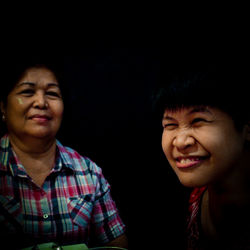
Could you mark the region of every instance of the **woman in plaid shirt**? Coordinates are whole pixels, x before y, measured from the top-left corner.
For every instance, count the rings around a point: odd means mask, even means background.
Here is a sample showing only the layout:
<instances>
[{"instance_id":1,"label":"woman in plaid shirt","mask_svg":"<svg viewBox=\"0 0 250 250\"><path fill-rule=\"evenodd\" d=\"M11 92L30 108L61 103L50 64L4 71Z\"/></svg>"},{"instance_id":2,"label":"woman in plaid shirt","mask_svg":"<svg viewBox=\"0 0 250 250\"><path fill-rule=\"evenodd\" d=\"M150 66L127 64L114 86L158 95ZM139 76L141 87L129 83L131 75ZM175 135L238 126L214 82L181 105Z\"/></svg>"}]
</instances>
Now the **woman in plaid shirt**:
<instances>
[{"instance_id":1,"label":"woman in plaid shirt","mask_svg":"<svg viewBox=\"0 0 250 250\"><path fill-rule=\"evenodd\" d=\"M60 85L61 75L53 64L41 63L35 58L34 62L31 58L27 64L23 59L19 64L12 64L8 76L4 81L4 87L1 92L2 96L1 104L2 118L6 126L7 132L0 140L0 221L1 243L8 245L9 249L20 248L46 242L55 242L62 245L81 243L88 244L91 236L95 244L122 247L127 247L127 240L125 234L125 227L119 216L116 206L110 195L110 186L104 177L100 168L89 159L78 154L75 150L63 146L55 137L60 127L63 115L64 105Z\"/></svg>"},{"instance_id":2,"label":"woman in plaid shirt","mask_svg":"<svg viewBox=\"0 0 250 250\"><path fill-rule=\"evenodd\" d=\"M169 81L163 85L158 94L157 108L162 118L163 133L162 138L162 147L168 161L183 185L195 188L190 196L188 230L188 249L250 249L250 140L249 81L248 70L241 66L224 62L214 65L193 65L193 67L186 65L182 72L176 72L175 76L171 76Z\"/></svg>"}]
</instances>

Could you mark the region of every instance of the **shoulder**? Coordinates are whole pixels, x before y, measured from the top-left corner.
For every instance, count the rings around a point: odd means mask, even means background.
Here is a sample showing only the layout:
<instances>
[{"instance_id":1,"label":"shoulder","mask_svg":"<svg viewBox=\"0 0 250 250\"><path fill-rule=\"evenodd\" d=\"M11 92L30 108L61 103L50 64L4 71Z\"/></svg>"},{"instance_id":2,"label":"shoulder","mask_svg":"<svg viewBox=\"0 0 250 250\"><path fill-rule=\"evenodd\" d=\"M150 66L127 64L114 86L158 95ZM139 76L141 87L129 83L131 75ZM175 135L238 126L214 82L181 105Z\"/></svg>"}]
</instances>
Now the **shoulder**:
<instances>
[{"instance_id":1,"label":"shoulder","mask_svg":"<svg viewBox=\"0 0 250 250\"><path fill-rule=\"evenodd\" d=\"M9 146L9 138L8 134L6 134L2 137L1 137L0 142L0 146L1 152L3 150L7 150Z\"/></svg>"},{"instance_id":2,"label":"shoulder","mask_svg":"<svg viewBox=\"0 0 250 250\"><path fill-rule=\"evenodd\" d=\"M9 138L7 134L1 138L0 143L0 170L7 170L8 163L9 157L9 153L10 147Z\"/></svg>"},{"instance_id":3,"label":"shoulder","mask_svg":"<svg viewBox=\"0 0 250 250\"><path fill-rule=\"evenodd\" d=\"M75 171L80 172L90 172L90 174L101 175L102 173L102 169L93 161L89 158L85 156L83 156L75 150L70 147L66 146L63 146L58 140L57 143L57 148L58 146L60 156L64 164L68 165L70 167Z\"/></svg>"},{"instance_id":4,"label":"shoulder","mask_svg":"<svg viewBox=\"0 0 250 250\"><path fill-rule=\"evenodd\" d=\"M108 182L104 176L102 172L102 169L93 161L89 158L81 155L75 150L70 147L63 146L60 142L57 141L57 146L59 150L61 160L62 160L64 166L68 167L74 171L74 175L77 181L81 188L86 187L87 184L88 189L96 190L95 191L96 195L100 195L101 197L101 194L107 192L110 188L110 186Z\"/></svg>"}]
</instances>

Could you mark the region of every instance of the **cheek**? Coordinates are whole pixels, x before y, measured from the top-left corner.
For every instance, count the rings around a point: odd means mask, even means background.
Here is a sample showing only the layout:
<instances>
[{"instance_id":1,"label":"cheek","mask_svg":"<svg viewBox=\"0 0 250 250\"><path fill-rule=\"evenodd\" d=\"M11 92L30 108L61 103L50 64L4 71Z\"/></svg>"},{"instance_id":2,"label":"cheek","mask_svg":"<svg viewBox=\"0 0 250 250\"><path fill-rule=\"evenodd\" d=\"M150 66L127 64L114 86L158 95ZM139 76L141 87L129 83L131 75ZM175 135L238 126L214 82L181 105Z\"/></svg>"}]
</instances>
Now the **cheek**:
<instances>
[{"instance_id":1,"label":"cheek","mask_svg":"<svg viewBox=\"0 0 250 250\"><path fill-rule=\"evenodd\" d=\"M216 153L224 145L223 140L224 142L224 137L222 131L212 128L206 128L208 127L194 131L193 136L198 144L203 148L200 150L204 150L210 153L211 154Z\"/></svg>"},{"instance_id":2,"label":"cheek","mask_svg":"<svg viewBox=\"0 0 250 250\"><path fill-rule=\"evenodd\" d=\"M23 115L24 111L24 106L23 108L24 104L22 104L24 103L20 104L17 99L15 100L12 99L8 101L6 111L7 115L9 118L13 116L15 117L18 116Z\"/></svg>"},{"instance_id":3,"label":"cheek","mask_svg":"<svg viewBox=\"0 0 250 250\"><path fill-rule=\"evenodd\" d=\"M18 96L17 100L20 105L24 104L22 98L19 98Z\"/></svg>"},{"instance_id":4,"label":"cheek","mask_svg":"<svg viewBox=\"0 0 250 250\"><path fill-rule=\"evenodd\" d=\"M60 119L62 119L63 114L64 110L64 108L63 104L59 104L55 106L53 110L55 112L53 112L56 117Z\"/></svg>"},{"instance_id":5,"label":"cheek","mask_svg":"<svg viewBox=\"0 0 250 250\"><path fill-rule=\"evenodd\" d=\"M167 136L167 134L163 132L162 137L162 148L165 155L168 159L170 158L171 150L171 139L169 133Z\"/></svg>"},{"instance_id":6,"label":"cheek","mask_svg":"<svg viewBox=\"0 0 250 250\"><path fill-rule=\"evenodd\" d=\"M224 146L217 150L221 150L220 156L223 157L224 157L225 161L229 163L227 164L232 164L233 162L238 160L242 155L244 150L244 142L242 139L242 138L235 136L232 134L231 133L231 137L224 138Z\"/></svg>"},{"instance_id":7,"label":"cheek","mask_svg":"<svg viewBox=\"0 0 250 250\"><path fill-rule=\"evenodd\" d=\"M57 115L61 120L63 116L63 110L61 110L61 111L57 113Z\"/></svg>"},{"instance_id":8,"label":"cheek","mask_svg":"<svg viewBox=\"0 0 250 250\"><path fill-rule=\"evenodd\" d=\"M207 150L208 150L212 157L212 161L216 164L231 165L232 162L237 158L238 158L243 150L243 145L244 145L243 141L233 130L227 131L226 127L225 130L215 131L214 132L210 137L207 136L206 140L204 140L205 145Z\"/></svg>"}]
</instances>

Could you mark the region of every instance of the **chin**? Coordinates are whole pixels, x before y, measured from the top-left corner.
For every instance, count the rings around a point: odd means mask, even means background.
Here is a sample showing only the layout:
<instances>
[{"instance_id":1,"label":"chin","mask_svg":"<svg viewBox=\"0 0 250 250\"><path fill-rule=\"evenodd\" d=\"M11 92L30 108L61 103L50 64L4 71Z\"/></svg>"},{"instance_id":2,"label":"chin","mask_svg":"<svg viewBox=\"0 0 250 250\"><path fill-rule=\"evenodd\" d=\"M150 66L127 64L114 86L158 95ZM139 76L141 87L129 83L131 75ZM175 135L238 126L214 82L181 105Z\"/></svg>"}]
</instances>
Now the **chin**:
<instances>
[{"instance_id":1,"label":"chin","mask_svg":"<svg viewBox=\"0 0 250 250\"><path fill-rule=\"evenodd\" d=\"M55 136L53 135L46 134L42 135L33 136L40 139L55 139Z\"/></svg>"},{"instance_id":2,"label":"chin","mask_svg":"<svg viewBox=\"0 0 250 250\"><path fill-rule=\"evenodd\" d=\"M53 128L53 129L50 127L44 127L40 126L42 127L35 127L34 129L34 127L28 130L26 130L26 134L29 135L37 137L47 137L53 135L55 136L57 131L57 129Z\"/></svg>"},{"instance_id":3,"label":"chin","mask_svg":"<svg viewBox=\"0 0 250 250\"><path fill-rule=\"evenodd\" d=\"M196 177L196 178L193 176L178 176L180 182L183 186L191 188L197 187L201 187L207 185L208 183L207 181L200 179L202 178Z\"/></svg>"},{"instance_id":4,"label":"chin","mask_svg":"<svg viewBox=\"0 0 250 250\"><path fill-rule=\"evenodd\" d=\"M32 133L31 131L28 135L29 135L29 136L41 139L50 138L55 138L55 135L57 134L46 131L37 131Z\"/></svg>"}]
</instances>

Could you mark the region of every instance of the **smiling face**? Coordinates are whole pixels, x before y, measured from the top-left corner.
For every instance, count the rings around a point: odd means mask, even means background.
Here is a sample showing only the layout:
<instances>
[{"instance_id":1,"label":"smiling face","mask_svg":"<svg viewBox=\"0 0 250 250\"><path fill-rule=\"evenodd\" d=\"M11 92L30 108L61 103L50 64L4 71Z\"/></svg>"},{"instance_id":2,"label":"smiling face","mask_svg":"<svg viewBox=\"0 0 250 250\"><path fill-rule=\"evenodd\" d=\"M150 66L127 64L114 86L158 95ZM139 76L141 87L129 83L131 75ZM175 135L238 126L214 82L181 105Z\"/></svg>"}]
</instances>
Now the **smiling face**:
<instances>
[{"instance_id":1,"label":"smiling face","mask_svg":"<svg viewBox=\"0 0 250 250\"><path fill-rule=\"evenodd\" d=\"M39 138L49 137L50 138L54 138L60 126L63 113L63 103L60 90L59 85L55 76L48 68L30 68L27 70L8 95L6 104L1 105L2 112L5 114L6 119L6 123L10 137L18 137L20 138L29 136Z\"/></svg>"},{"instance_id":2,"label":"smiling face","mask_svg":"<svg viewBox=\"0 0 250 250\"><path fill-rule=\"evenodd\" d=\"M238 132L235 128L233 121L230 116L216 108L195 106L195 107L184 108L173 111L165 111L162 122L163 126L162 143L163 150L171 166L177 175L182 184L190 187L201 186L213 183L219 181L234 169L242 155L245 138L244 133Z\"/></svg>"}]
</instances>

